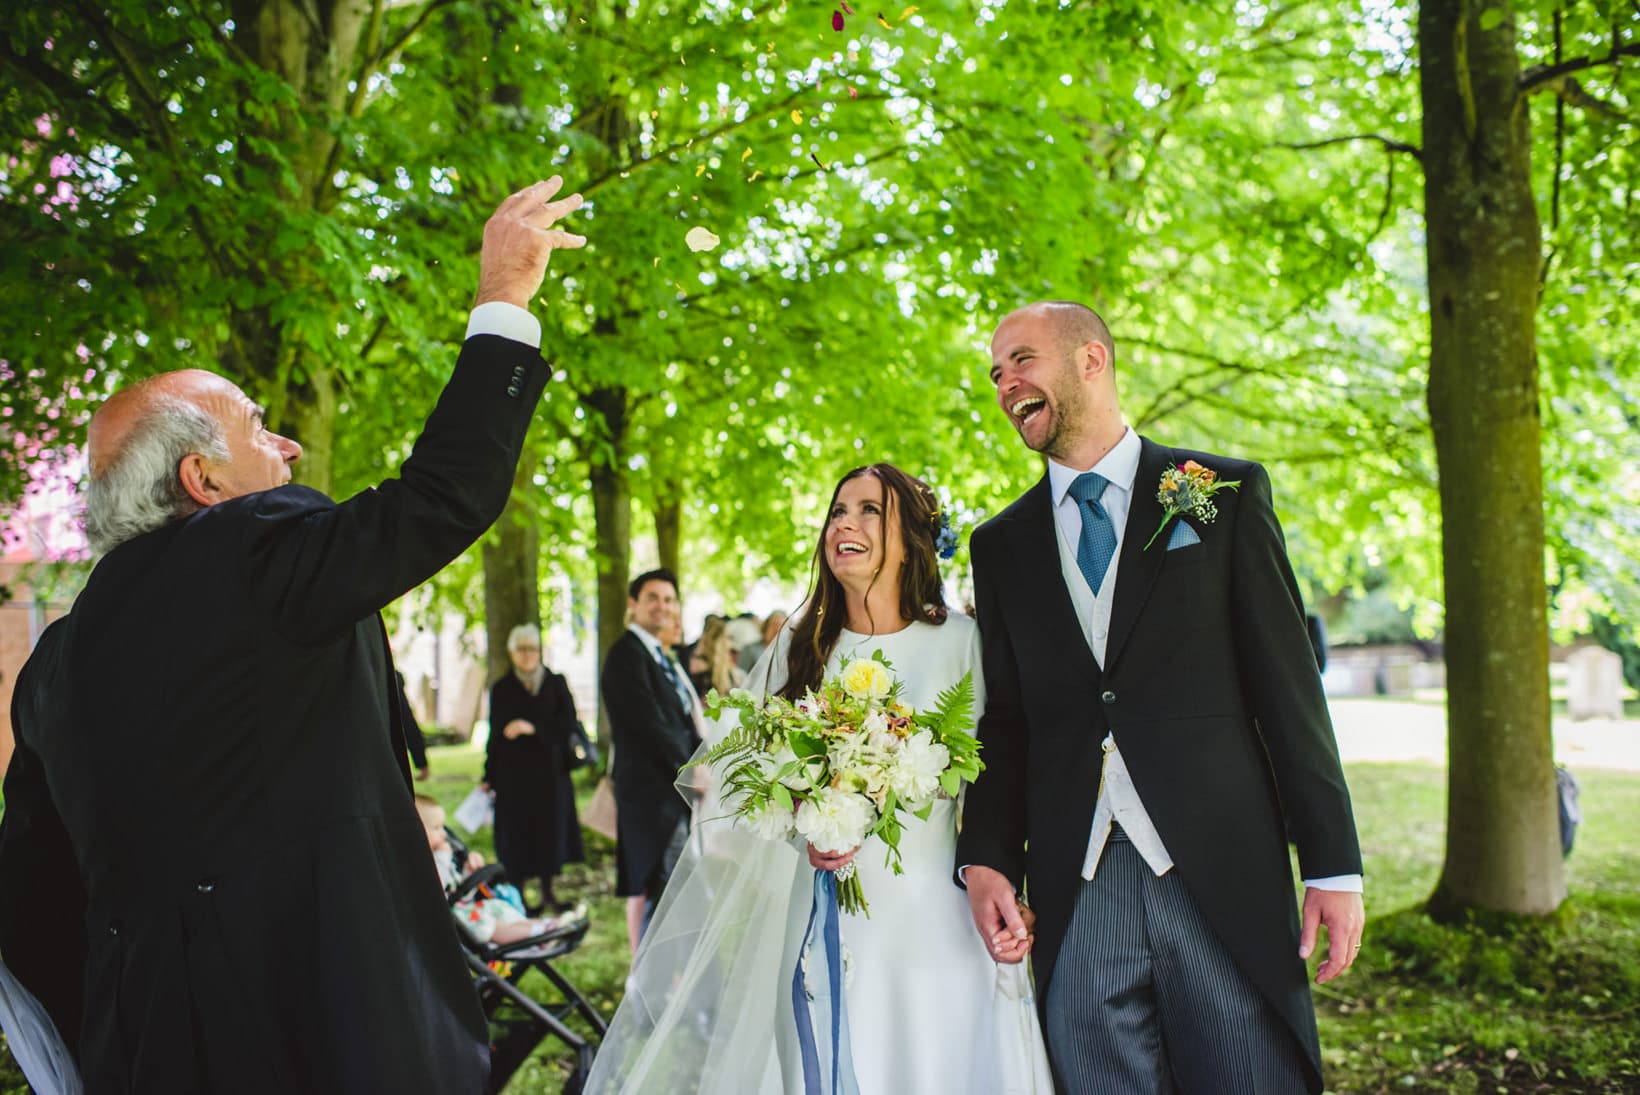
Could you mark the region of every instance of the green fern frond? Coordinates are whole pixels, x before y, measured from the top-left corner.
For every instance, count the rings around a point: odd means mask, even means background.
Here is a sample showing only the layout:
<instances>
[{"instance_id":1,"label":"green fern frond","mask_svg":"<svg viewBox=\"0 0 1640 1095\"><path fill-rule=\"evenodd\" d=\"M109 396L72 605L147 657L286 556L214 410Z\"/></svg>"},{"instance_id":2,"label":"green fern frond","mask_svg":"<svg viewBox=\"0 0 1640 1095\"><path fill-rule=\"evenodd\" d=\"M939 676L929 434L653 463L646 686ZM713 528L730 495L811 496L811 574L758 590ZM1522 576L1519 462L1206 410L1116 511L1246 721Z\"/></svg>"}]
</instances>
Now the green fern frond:
<instances>
[{"instance_id":1,"label":"green fern frond","mask_svg":"<svg viewBox=\"0 0 1640 1095\"><path fill-rule=\"evenodd\" d=\"M933 730L937 738L943 740L946 734L965 734L974 727L975 697L971 670L958 682L939 694L932 712L919 713L917 720L918 724Z\"/></svg>"}]
</instances>

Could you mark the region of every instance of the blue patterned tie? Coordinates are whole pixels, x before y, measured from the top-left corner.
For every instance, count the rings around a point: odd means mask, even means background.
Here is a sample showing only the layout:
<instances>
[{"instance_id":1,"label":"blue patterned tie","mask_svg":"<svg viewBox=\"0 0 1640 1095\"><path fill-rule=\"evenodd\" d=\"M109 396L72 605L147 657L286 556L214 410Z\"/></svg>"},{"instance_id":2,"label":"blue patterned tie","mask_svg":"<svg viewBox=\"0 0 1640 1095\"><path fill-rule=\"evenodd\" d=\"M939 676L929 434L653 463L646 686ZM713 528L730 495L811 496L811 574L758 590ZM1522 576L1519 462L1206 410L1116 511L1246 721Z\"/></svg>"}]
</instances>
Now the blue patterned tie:
<instances>
[{"instance_id":1,"label":"blue patterned tie","mask_svg":"<svg viewBox=\"0 0 1640 1095\"><path fill-rule=\"evenodd\" d=\"M1109 482L1102 476L1091 471L1080 475L1070 485L1068 493L1077 500L1081 526L1077 556L1078 567L1094 593L1097 597L1116 549L1117 538L1112 521L1099 500Z\"/></svg>"},{"instance_id":2,"label":"blue patterned tie","mask_svg":"<svg viewBox=\"0 0 1640 1095\"><path fill-rule=\"evenodd\" d=\"M684 713L692 713L692 696L693 686L683 676L677 664L661 650L651 650L675 690Z\"/></svg>"}]
</instances>

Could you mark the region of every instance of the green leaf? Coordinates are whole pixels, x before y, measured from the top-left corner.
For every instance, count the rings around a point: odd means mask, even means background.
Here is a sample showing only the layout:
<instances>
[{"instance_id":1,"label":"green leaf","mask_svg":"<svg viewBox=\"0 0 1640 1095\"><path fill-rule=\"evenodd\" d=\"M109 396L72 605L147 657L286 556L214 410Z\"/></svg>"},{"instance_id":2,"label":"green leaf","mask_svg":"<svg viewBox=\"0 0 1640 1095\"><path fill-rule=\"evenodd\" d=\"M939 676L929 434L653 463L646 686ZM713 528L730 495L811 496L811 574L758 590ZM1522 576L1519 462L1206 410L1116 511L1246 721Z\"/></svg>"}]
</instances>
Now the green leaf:
<instances>
[{"instance_id":1,"label":"green leaf","mask_svg":"<svg viewBox=\"0 0 1640 1095\"><path fill-rule=\"evenodd\" d=\"M1478 28L1484 32L1493 30L1502 25L1506 17L1505 11L1500 7L1489 7L1482 11L1478 18Z\"/></svg>"},{"instance_id":2,"label":"green leaf","mask_svg":"<svg viewBox=\"0 0 1640 1095\"><path fill-rule=\"evenodd\" d=\"M788 736L788 742L795 754L800 758L824 757L827 752L825 740L818 735L795 730Z\"/></svg>"}]
</instances>

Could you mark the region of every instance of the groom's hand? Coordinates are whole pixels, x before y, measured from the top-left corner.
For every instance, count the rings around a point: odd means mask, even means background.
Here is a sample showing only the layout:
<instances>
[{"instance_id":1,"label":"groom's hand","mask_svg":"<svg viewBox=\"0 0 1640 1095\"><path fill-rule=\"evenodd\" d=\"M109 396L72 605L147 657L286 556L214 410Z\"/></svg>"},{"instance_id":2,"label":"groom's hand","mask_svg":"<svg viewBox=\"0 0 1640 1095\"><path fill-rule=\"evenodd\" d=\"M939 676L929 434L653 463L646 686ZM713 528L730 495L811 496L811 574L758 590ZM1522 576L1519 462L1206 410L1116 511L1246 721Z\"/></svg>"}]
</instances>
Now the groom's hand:
<instances>
[{"instance_id":1,"label":"groom's hand","mask_svg":"<svg viewBox=\"0 0 1640 1095\"><path fill-rule=\"evenodd\" d=\"M1000 872L984 866L972 865L965 868L963 877L975 925L988 951L996 962L1016 964L1026 957L1033 941L1030 927L1018 902L1011 882Z\"/></svg>"},{"instance_id":2,"label":"groom's hand","mask_svg":"<svg viewBox=\"0 0 1640 1095\"><path fill-rule=\"evenodd\" d=\"M1307 960L1315 950L1319 926L1326 926L1328 941L1327 957L1319 966L1315 981L1320 985L1345 972L1353 963L1360 949L1365 920L1363 900L1361 893L1306 888L1303 903L1299 957Z\"/></svg>"},{"instance_id":3,"label":"groom's hand","mask_svg":"<svg viewBox=\"0 0 1640 1095\"><path fill-rule=\"evenodd\" d=\"M551 226L581 206L583 200L579 192L555 201L551 200L563 185L561 177L555 175L507 197L485 224L480 261L480 280L474 306L496 300L527 309L543 281L548 258L555 248L579 248L585 244L586 238Z\"/></svg>"}]
</instances>

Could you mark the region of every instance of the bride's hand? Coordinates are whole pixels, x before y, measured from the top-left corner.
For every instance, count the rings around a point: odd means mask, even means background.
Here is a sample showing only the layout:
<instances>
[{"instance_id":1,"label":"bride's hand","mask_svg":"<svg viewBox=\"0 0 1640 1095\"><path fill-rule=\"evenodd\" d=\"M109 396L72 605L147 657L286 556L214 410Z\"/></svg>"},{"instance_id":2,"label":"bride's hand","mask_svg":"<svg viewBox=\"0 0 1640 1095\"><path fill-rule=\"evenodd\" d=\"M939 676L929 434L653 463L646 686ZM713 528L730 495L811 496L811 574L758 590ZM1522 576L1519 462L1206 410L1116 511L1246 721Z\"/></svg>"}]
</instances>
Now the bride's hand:
<instances>
[{"instance_id":1,"label":"bride's hand","mask_svg":"<svg viewBox=\"0 0 1640 1095\"><path fill-rule=\"evenodd\" d=\"M827 852L818 850L811 842L808 846L808 856L811 866L819 870L836 871L850 863L858 850L858 846L845 853Z\"/></svg>"},{"instance_id":2,"label":"bride's hand","mask_svg":"<svg viewBox=\"0 0 1640 1095\"><path fill-rule=\"evenodd\" d=\"M1017 901L1018 913L1027 933L1023 940L1005 930L994 936L991 950L994 960L1000 963L1013 964L1021 962L1029 953L1034 943L1036 918L1035 911L1022 901Z\"/></svg>"}]
</instances>

